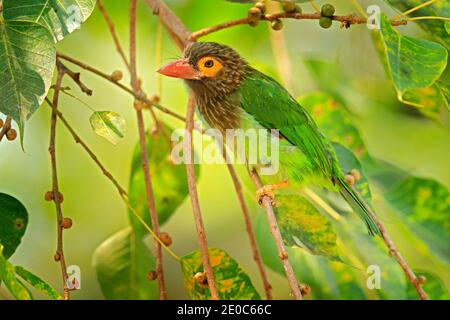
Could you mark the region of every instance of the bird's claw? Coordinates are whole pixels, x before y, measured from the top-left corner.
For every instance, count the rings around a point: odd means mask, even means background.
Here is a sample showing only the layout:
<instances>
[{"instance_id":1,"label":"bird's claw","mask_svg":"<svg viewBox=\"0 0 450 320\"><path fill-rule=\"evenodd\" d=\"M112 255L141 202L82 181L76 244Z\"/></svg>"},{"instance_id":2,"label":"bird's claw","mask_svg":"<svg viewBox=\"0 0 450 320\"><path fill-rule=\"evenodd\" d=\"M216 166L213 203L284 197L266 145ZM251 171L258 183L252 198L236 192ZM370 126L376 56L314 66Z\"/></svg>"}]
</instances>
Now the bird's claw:
<instances>
[{"instance_id":1,"label":"bird's claw","mask_svg":"<svg viewBox=\"0 0 450 320\"><path fill-rule=\"evenodd\" d=\"M271 185L266 185L259 189L256 194L257 201L260 206L263 206L263 201L265 197L268 197L272 206L276 206L275 197L275 190L280 189L287 187L289 183L288 182L287 180Z\"/></svg>"}]
</instances>

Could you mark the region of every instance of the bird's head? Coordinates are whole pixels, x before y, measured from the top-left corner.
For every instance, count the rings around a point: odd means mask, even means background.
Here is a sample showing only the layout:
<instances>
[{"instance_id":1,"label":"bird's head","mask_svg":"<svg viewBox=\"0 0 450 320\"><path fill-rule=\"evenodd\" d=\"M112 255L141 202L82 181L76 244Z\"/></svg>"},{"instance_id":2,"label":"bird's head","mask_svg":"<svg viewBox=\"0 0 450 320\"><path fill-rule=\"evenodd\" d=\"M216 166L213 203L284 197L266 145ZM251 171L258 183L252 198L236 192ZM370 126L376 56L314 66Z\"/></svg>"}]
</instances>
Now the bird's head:
<instances>
[{"instance_id":1,"label":"bird's head","mask_svg":"<svg viewBox=\"0 0 450 320\"><path fill-rule=\"evenodd\" d=\"M225 45L212 42L198 42L188 45L184 51L182 58L171 63L161 68L158 72L166 76L184 79L197 96L218 97L222 97L234 92L244 78L249 69L247 62L233 49Z\"/></svg>"}]
</instances>

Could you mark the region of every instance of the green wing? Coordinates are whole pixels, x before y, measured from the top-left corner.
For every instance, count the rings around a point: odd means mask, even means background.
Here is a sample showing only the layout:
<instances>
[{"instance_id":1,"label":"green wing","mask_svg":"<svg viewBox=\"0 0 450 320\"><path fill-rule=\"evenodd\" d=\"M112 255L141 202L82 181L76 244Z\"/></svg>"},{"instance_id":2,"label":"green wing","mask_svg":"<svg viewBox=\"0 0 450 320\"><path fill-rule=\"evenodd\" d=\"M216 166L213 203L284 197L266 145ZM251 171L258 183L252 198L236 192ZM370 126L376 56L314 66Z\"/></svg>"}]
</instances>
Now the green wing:
<instances>
[{"instance_id":1,"label":"green wing","mask_svg":"<svg viewBox=\"0 0 450 320\"><path fill-rule=\"evenodd\" d=\"M297 146L313 163L315 166L323 172L325 176L330 178L335 176L337 168L334 153L326 140L311 117L303 107L278 83L273 79L255 69L240 86L237 92L241 107L248 113L255 118L255 120L267 129L278 129L281 135L293 145Z\"/></svg>"}]
</instances>

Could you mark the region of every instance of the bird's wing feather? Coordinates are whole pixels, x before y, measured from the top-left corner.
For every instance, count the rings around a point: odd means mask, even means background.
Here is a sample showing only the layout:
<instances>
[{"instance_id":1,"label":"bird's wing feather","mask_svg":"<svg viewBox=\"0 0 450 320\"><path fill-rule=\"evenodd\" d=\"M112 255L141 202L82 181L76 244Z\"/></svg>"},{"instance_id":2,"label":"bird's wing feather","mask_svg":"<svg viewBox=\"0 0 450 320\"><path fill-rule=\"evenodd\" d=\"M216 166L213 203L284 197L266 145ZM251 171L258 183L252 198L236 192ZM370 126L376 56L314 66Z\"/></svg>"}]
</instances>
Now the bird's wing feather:
<instances>
[{"instance_id":1,"label":"bird's wing feather","mask_svg":"<svg viewBox=\"0 0 450 320\"><path fill-rule=\"evenodd\" d=\"M257 122L267 129L278 129L281 135L291 143L299 148L326 176L330 178L334 175L336 169L334 154L330 146L307 111L277 82L268 76L256 70L254 70L241 84L237 92L241 107L248 113L254 117Z\"/></svg>"}]
</instances>

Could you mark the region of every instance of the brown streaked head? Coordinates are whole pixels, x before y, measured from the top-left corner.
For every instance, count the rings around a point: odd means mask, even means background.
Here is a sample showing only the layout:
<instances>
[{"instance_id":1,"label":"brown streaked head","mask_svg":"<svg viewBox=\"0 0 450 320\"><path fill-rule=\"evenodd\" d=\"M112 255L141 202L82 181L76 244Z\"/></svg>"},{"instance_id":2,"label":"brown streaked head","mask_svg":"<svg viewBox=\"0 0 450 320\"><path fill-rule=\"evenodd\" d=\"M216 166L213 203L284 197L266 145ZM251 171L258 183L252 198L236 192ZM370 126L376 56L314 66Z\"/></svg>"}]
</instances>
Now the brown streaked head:
<instances>
[{"instance_id":1,"label":"brown streaked head","mask_svg":"<svg viewBox=\"0 0 450 320\"><path fill-rule=\"evenodd\" d=\"M192 90L198 99L205 100L224 98L235 91L250 70L248 63L233 49L228 46L212 42L197 42L188 45L184 51L183 58L175 61L157 71L164 75L184 79Z\"/></svg>"}]
</instances>

